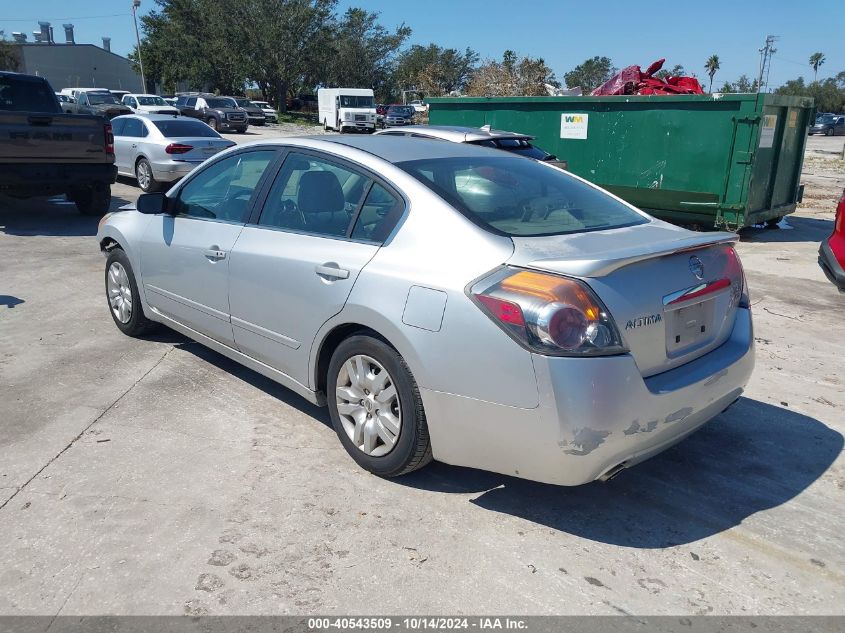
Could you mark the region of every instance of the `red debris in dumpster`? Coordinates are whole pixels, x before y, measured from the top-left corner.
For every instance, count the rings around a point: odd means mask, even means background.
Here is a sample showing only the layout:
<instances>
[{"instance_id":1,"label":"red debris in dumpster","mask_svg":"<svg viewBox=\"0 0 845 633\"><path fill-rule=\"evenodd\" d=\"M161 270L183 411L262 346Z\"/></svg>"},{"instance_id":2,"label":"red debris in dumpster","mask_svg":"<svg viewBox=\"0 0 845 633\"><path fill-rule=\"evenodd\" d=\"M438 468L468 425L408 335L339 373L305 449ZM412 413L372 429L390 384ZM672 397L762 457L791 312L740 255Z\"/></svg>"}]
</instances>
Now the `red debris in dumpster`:
<instances>
[{"instance_id":1,"label":"red debris in dumpster","mask_svg":"<svg viewBox=\"0 0 845 633\"><path fill-rule=\"evenodd\" d=\"M643 72L639 66L633 65L623 69L603 84L591 92L591 96L630 95L661 95L684 94L705 94L697 78L682 76L670 76L665 80L652 76L662 68L665 59L661 59L654 62Z\"/></svg>"}]
</instances>

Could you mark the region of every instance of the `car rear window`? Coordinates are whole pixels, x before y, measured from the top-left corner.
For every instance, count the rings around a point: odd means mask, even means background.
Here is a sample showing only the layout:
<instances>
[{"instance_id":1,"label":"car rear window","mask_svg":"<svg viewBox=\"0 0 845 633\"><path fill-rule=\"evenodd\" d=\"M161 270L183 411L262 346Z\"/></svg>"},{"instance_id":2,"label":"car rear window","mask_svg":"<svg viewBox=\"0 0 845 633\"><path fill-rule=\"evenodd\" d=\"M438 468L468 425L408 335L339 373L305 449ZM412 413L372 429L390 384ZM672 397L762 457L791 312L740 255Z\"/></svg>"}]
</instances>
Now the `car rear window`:
<instances>
[{"instance_id":1,"label":"car rear window","mask_svg":"<svg viewBox=\"0 0 845 633\"><path fill-rule=\"evenodd\" d=\"M51 87L46 81L38 79L30 79L6 76L0 76L0 111L11 111L56 113L60 111L56 97Z\"/></svg>"},{"instance_id":2,"label":"car rear window","mask_svg":"<svg viewBox=\"0 0 845 633\"><path fill-rule=\"evenodd\" d=\"M647 218L608 194L560 170L545 164L515 156L500 156L440 158L400 162L396 165L413 176L477 224L494 233L517 237L555 235L624 227L648 222Z\"/></svg>"},{"instance_id":3,"label":"car rear window","mask_svg":"<svg viewBox=\"0 0 845 633\"><path fill-rule=\"evenodd\" d=\"M218 134L206 124L200 121L194 120L175 119L173 120L157 120L153 121L154 125L161 131L162 135L168 138L200 137L221 138Z\"/></svg>"}]
</instances>

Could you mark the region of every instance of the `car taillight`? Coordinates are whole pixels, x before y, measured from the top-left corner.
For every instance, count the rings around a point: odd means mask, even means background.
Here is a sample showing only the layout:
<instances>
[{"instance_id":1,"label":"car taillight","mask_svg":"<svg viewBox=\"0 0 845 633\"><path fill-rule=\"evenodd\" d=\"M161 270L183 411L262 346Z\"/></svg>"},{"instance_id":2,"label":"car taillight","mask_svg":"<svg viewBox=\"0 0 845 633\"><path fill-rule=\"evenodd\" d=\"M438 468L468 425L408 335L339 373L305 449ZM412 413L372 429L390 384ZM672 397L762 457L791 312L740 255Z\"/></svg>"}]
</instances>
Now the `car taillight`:
<instances>
[{"instance_id":1,"label":"car taillight","mask_svg":"<svg viewBox=\"0 0 845 633\"><path fill-rule=\"evenodd\" d=\"M185 144L175 143L171 143L165 147L165 152L169 154L183 154L192 150L193 146Z\"/></svg>"},{"instance_id":2,"label":"car taillight","mask_svg":"<svg viewBox=\"0 0 845 633\"><path fill-rule=\"evenodd\" d=\"M845 189L837 206L836 212L834 233L839 234L845 234Z\"/></svg>"},{"instance_id":3,"label":"car taillight","mask_svg":"<svg viewBox=\"0 0 845 633\"><path fill-rule=\"evenodd\" d=\"M508 267L504 267L472 285L467 291L471 299L502 329L523 346L537 353L560 356L576 356L618 354L626 351L617 328L604 305L587 285L575 279L544 273Z\"/></svg>"},{"instance_id":4,"label":"car taillight","mask_svg":"<svg viewBox=\"0 0 845 633\"><path fill-rule=\"evenodd\" d=\"M104 145L105 153L112 155L114 154L114 138L112 125L108 123L104 125Z\"/></svg>"}]
</instances>

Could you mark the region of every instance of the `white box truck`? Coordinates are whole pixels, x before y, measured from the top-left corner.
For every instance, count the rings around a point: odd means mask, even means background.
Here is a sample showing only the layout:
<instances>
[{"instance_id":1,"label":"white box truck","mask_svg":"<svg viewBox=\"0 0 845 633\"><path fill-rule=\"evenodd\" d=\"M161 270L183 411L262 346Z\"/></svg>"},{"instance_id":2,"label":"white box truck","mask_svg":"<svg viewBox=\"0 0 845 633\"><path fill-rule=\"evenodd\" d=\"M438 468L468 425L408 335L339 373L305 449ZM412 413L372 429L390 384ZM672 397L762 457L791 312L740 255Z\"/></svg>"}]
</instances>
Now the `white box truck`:
<instances>
[{"instance_id":1,"label":"white box truck","mask_svg":"<svg viewBox=\"0 0 845 633\"><path fill-rule=\"evenodd\" d=\"M318 106L319 120L326 130L334 129L342 133L353 129L365 131L371 133L375 131L376 123L376 113L373 89L333 88L318 89Z\"/></svg>"}]
</instances>

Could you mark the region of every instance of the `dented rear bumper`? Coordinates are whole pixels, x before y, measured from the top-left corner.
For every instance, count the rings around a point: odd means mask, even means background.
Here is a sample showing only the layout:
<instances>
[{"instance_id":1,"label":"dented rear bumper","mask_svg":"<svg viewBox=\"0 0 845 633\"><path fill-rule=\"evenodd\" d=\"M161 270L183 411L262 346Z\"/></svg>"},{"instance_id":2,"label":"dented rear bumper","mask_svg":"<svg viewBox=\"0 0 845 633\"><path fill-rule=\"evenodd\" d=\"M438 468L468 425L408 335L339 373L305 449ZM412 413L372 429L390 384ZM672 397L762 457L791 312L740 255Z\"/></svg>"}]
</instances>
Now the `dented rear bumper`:
<instances>
[{"instance_id":1,"label":"dented rear bumper","mask_svg":"<svg viewBox=\"0 0 845 633\"><path fill-rule=\"evenodd\" d=\"M553 484L576 485L594 481L622 464L629 467L673 445L728 407L741 395L754 367L753 330L750 309L739 308L729 340L706 355L670 371L644 379L631 355L592 358L567 358L533 355L541 404L535 409L521 409L423 389L423 399L431 423L438 419L448 428L449 442L434 441L443 434L432 432L434 458L452 464L475 467Z\"/></svg>"}]
</instances>

